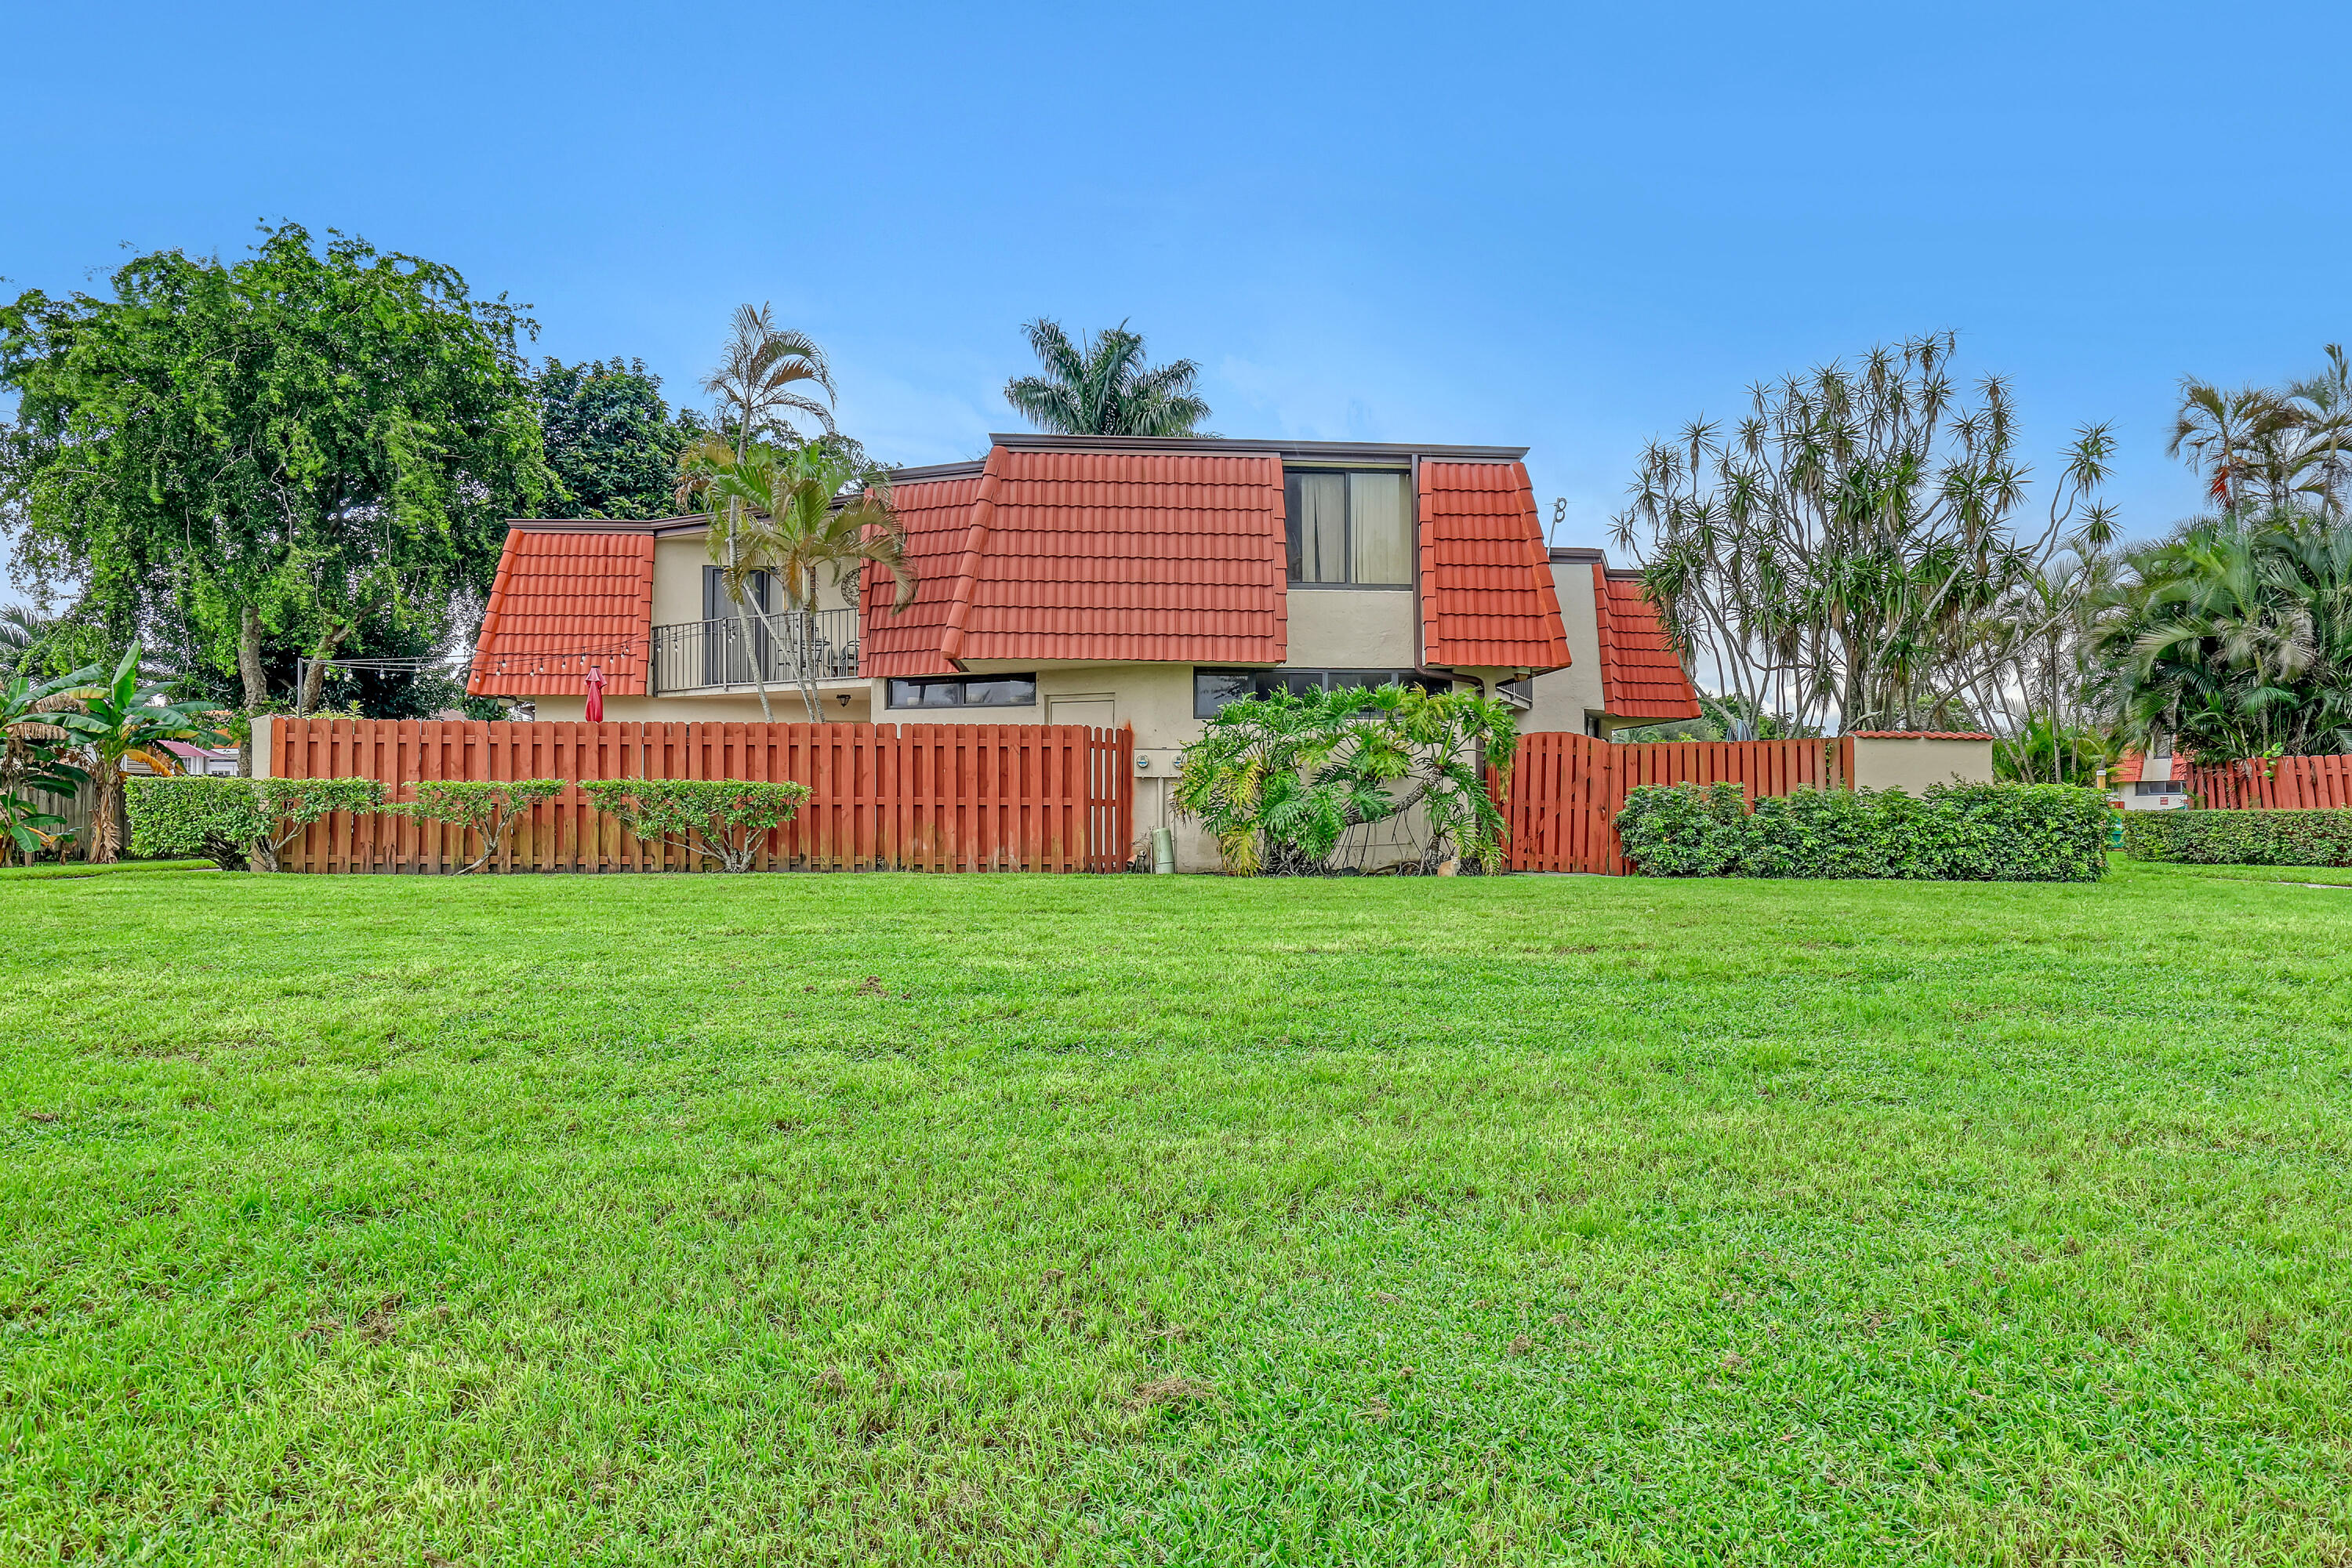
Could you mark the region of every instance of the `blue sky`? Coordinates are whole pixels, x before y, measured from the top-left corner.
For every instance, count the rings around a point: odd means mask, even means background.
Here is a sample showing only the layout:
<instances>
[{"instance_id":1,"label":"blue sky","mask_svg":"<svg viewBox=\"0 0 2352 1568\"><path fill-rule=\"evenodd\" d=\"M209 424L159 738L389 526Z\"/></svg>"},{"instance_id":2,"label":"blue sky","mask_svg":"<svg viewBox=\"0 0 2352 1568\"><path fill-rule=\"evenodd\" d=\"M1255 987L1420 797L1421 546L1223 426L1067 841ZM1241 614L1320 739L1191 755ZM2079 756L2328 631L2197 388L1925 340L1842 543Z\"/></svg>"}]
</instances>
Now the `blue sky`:
<instances>
[{"instance_id":1,"label":"blue sky","mask_svg":"<svg viewBox=\"0 0 2352 1568\"><path fill-rule=\"evenodd\" d=\"M1198 359L1222 434L1528 444L1538 498L1568 498L1566 542L1600 542L1644 438L1739 406L1747 384L1925 329L1962 332L1961 371L2011 376L2038 465L2078 423L2112 420L2123 443L2112 498L2129 533L2153 532L2196 505L2194 479L2161 450L2179 376L2273 381L2308 370L2347 324L2344 8L2133 5L955 6L826 5L704 14L579 2L558 6L113 6L101 26L74 6L8 8L19 69L0 103L0 270L8 289L89 288L133 247L238 252L259 220L289 217L457 265L478 289L530 302L555 356L637 355L688 396L739 300L767 300L828 346L842 386L841 421L880 456L912 464L975 454L990 430L1018 427L997 390L1028 364L1017 324L1042 312L1079 330L1130 320L1159 355Z\"/></svg>"}]
</instances>

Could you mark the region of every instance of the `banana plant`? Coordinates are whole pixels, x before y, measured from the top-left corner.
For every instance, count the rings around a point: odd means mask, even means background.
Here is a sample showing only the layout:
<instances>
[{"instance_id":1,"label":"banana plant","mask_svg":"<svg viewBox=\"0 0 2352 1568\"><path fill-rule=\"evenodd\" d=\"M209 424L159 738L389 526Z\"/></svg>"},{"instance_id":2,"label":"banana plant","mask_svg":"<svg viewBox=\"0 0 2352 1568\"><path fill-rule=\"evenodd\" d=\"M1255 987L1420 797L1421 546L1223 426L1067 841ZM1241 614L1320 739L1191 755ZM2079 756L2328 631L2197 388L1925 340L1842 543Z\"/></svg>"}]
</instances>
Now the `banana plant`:
<instances>
[{"instance_id":1,"label":"banana plant","mask_svg":"<svg viewBox=\"0 0 2352 1568\"><path fill-rule=\"evenodd\" d=\"M99 668L92 667L37 684L19 674L0 689L0 838L27 858L58 845L68 819L41 810L28 794L35 791L71 796L88 781L87 772L73 764L68 754L69 736L52 710L99 676Z\"/></svg>"},{"instance_id":2,"label":"banana plant","mask_svg":"<svg viewBox=\"0 0 2352 1568\"><path fill-rule=\"evenodd\" d=\"M50 717L66 732L96 786L86 860L110 863L121 850L123 763L135 759L163 775L180 771L165 742L202 745L226 744L230 738L214 712L199 702L168 702L163 690L140 684L141 645L133 643L109 679L76 686L59 694L72 700Z\"/></svg>"}]
</instances>

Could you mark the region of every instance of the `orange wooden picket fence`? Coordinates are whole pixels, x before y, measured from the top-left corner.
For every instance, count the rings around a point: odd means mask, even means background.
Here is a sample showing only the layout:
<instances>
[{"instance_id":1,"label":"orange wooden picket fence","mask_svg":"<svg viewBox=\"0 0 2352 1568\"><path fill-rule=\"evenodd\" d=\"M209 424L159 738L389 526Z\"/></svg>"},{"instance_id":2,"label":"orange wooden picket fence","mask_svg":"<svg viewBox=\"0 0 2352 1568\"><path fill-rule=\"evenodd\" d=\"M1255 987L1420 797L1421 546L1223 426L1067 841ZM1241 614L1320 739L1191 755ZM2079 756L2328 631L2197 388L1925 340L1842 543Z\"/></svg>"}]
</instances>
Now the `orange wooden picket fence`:
<instances>
[{"instance_id":1,"label":"orange wooden picket fence","mask_svg":"<svg viewBox=\"0 0 2352 1568\"><path fill-rule=\"evenodd\" d=\"M1733 783L1740 785L1748 799L1788 794L1798 788L1834 789L1852 777L1852 742L1834 739L1708 742L1616 743L1572 732L1539 732L1521 736L1504 806L1508 826L1507 866L1514 870L1631 875L1633 868L1621 853L1614 820L1631 789L1648 784Z\"/></svg>"},{"instance_id":2,"label":"orange wooden picket fence","mask_svg":"<svg viewBox=\"0 0 2352 1568\"><path fill-rule=\"evenodd\" d=\"M517 821L495 866L500 870L589 872L692 869L681 848L637 840L590 803L579 781L623 777L799 781L813 792L792 823L772 834L760 868L958 870L1114 871L1132 858L1132 731L1052 726L580 722L445 722L278 718L270 721L269 772L276 776L380 778L391 801L413 800L415 781L560 778L568 787ZM462 869L480 850L465 829L389 814L337 814L311 826L280 858L289 871L438 873Z\"/></svg>"},{"instance_id":3,"label":"orange wooden picket fence","mask_svg":"<svg viewBox=\"0 0 2352 1568\"><path fill-rule=\"evenodd\" d=\"M2315 809L2352 807L2352 755L2288 757L2210 766L2189 766L2184 781L2189 791L2210 809Z\"/></svg>"}]
</instances>

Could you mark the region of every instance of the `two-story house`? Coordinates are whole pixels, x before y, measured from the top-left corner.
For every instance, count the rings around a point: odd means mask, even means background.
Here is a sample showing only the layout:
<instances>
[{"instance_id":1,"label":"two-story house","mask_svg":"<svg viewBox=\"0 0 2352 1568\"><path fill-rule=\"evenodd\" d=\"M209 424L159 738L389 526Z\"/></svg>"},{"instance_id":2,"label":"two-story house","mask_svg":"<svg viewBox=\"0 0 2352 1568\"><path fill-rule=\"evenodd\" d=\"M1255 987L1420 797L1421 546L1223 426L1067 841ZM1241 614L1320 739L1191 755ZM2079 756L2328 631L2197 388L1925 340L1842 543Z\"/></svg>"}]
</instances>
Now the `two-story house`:
<instances>
[{"instance_id":1,"label":"two-story house","mask_svg":"<svg viewBox=\"0 0 2352 1568\"><path fill-rule=\"evenodd\" d=\"M892 485L919 587L908 608L893 614L891 580L880 570L797 616L755 580L768 612L745 630L721 587L699 518L635 521L521 520L511 523L472 667L469 692L530 700L541 719L579 719L594 679L607 720L745 721L760 717L751 677L763 675L779 721L804 721L802 677L812 679L827 721L1133 726L1138 750L1138 824L1161 822L1175 755L1225 701L1255 692L1394 680L1483 689L1521 707L1523 728L1605 733L1611 726L1697 715L1696 698L1633 574L1608 571L1598 550L1547 549L1520 447L1000 435L982 460L898 470Z\"/></svg>"}]
</instances>

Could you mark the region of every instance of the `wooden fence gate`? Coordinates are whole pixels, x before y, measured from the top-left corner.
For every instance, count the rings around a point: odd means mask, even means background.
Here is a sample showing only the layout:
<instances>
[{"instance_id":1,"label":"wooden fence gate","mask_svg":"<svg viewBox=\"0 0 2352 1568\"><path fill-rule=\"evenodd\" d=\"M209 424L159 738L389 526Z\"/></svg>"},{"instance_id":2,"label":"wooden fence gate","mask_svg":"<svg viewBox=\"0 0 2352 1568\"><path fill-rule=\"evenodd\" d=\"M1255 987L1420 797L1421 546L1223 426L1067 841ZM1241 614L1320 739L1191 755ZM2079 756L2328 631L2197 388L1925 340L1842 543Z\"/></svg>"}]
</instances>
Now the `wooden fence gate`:
<instances>
[{"instance_id":1,"label":"wooden fence gate","mask_svg":"<svg viewBox=\"0 0 2352 1568\"><path fill-rule=\"evenodd\" d=\"M278 718L270 721L268 773L280 777L366 777L383 781L388 801L411 800L416 780L562 779L568 787L517 821L497 865L502 870L593 872L688 868L681 849L635 839L591 805L579 781L612 778L741 779L803 782L813 792L792 823L771 835L760 868L1102 871L1122 869L1132 858L1132 731L1056 726L577 722L445 722ZM281 858L289 871L437 872L458 870L475 858L462 828L388 814L337 814L310 826Z\"/></svg>"},{"instance_id":2,"label":"wooden fence gate","mask_svg":"<svg viewBox=\"0 0 2352 1568\"><path fill-rule=\"evenodd\" d=\"M1741 785L1748 798L1788 794L1799 788L1839 788L1852 774L1851 742L1830 739L1713 742L1616 743L1571 732L1551 731L1521 736L1505 805L1509 869L1628 875L1633 869L1622 855L1613 821L1632 788L1651 784L1734 783Z\"/></svg>"}]
</instances>

